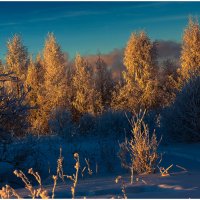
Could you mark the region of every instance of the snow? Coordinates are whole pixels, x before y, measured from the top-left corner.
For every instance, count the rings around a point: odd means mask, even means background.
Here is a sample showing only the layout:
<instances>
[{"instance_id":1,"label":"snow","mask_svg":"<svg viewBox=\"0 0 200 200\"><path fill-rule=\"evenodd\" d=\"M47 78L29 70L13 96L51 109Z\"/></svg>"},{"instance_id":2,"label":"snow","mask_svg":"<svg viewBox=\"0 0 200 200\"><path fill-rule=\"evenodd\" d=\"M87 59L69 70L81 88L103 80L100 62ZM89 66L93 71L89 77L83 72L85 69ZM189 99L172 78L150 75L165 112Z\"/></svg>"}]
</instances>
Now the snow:
<instances>
[{"instance_id":1,"label":"snow","mask_svg":"<svg viewBox=\"0 0 200 200\"><path fill-rule=\"evenodd\" d=\"M129 174L122 170L116 170L112 173L104 172L95 174L95 173L91 176L88 175L82 178L80 175L76 191L76 198L118 198L118 197L122 198L123 196L121 188L121 182L115 184L115 179L118 175L122 176L125 182L126 188L126 194L128 198L200 198L200 163L198 155L200 154L200 144L176 144L168 146L161 146L160 150L163 154L163 158L160 165L166 168L172 164L174 166L169 170L170 176L162 177L159 172L155 173L157 174L145 175L134 176L134 182L131 186ZM70 189L72 182L66 180L66 183L59 182L56 188L55 194L55 198L71 198L71 194ZM51 196L52 182L51 178L49 178L44 180L44 186L48 191ZM19 192L22 197L28 197L28 193L25 189L21 188L16 190ZM90 148L92 147L91 140L90 142ZM87 147L83 145L85 148Z\"/></svg>"}]
</instances>

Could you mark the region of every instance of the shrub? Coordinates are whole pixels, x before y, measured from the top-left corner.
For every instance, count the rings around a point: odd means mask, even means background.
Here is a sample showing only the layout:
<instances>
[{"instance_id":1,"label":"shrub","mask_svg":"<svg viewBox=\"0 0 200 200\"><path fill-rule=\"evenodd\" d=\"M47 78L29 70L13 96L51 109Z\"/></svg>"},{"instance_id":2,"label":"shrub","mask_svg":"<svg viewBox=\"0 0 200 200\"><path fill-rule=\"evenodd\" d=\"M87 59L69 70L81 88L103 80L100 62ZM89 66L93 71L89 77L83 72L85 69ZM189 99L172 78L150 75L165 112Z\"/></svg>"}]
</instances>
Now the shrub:
<instances>
[{"instance_id":1,"label":"shrub","mask_svg":"<svg viewBox=\"0 0 200 200\"><path fill-rule=\"evenodd\" d=\"M198 77L191 80L183 87L182 91L178 94L174 103L174 104L163 112L163 119L162 121L163 129L166 129L166 133L169 138L175 141L187 142L191 142L200 141L200 77Z\"/></svg>"},{"instance_id":2,"label":"shrub","mask_svg":"<svg viewBox=\"0 0 200 200\"><path fill-rule=\"evenodd\" d=\"M126 114L125 112L108 111L104 113L96 118L95 132L99 135L104 137L105 136L115 136L118 140L119 136L125 135L124 134L125 132L129 130L130 130L130 125L127 120L127 116L129 116L129 113Z\"/></svg>"},{"instance_id":3,"label":"shrub","mask_svg":"<svg viewBox=\"0 0 200 200\"><path fill-rule=\"evenodd\" d=\"M81 136L91 135L93 132L95 125L95 117L89 114L85 114L80 118L78 126L78 131Z\"/></svg>"},{"instance_id":4,"label":"shrub","mask_svg":"<svg viewBox=\"0 0 200 200\"><path fill-rule=\"evenodd\" d=\"M4 131L0 132L3 134L3 132L7 132L13 136L22 137L27 133L28 124L26 118L27 118L27 114L30 109L29 105L25 103L26 94L24 94L19 97L14 94L15 93L6 94L3 88L0 88L0 128Z\"/></svg>"},{"instance_id":5,"label":"shrub","mask_svg":"<svg viewBox=\"0 0 200 200\"><path fill-rule=\"evenodd\" d=\"M144 122L145 111L143 114L140 110L140 113L134 116L130 122L132 127L132 131L131 132L132 134L130 139L129 140L126 138L125 142L121 143L120 146L119 156L121 160L122 167L127 168L131 170L131 183L133 180L133 174L134 172L141 173L154 173L157 165L157 161L159 157L157 152L158 144L156 137L155 130L153 133L151 137L150 136L148 125Z\"/></svg>"},{"instance_id":6,"label":"shrub","mask_svg":"<svg viewBox=\"0 0 200 200\"><path fill-rule=\"evenodd\" d=\"M71 114L70 112L62 109L56 109L52 114L51 119L49 123L51 132L54 134L57 134L65 138L65 139L69 139L74 136L75 131L75 127L72 121Z\"/></svg>"}]
</instances>

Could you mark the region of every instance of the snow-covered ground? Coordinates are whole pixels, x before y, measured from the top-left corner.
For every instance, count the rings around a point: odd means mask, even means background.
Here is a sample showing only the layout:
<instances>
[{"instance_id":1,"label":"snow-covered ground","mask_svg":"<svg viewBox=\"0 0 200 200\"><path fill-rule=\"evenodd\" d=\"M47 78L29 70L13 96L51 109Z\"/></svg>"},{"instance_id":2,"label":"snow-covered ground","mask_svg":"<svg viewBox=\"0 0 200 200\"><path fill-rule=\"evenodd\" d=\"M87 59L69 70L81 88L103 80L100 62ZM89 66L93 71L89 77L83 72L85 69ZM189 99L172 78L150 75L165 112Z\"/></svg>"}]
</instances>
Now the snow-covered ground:
<instances>
[{"instance_id":1,"label":"snow-covered ground","mask_svg":"<svg viewBox=\"0 0 200 200\"><path fill-rule=\"evenodd\" d=\"M125 182L126 190L126 194L128 198L200 198L200 144L175 144L177 145L163 146L159 149L163 154L163 159L160 165L161 166L166 168L172 164L174 166L169 170L170 176L163 177L158 173L150 175L142 175L134 177L134 182L131 186L130 181L129 174L122 171L116 171L112 173L107 173L95 174L91 176L87 176L84 178L80 178L76 190L76 198L113 198L111 197L118 198L118 197L122 198L123 194L121 188L121 182L115 184L115 179L118 175L122 176ZM65 183L59 182L56 188L55 194L55 198L71 198L70 186L72 184L69 180ZM49 191L49 195L51 195L52 185L49 178L44 181L45 188ZM17 189L17 192L23 197L28 197L28 192L24 189Z\"/></svg>"}]
</instances>

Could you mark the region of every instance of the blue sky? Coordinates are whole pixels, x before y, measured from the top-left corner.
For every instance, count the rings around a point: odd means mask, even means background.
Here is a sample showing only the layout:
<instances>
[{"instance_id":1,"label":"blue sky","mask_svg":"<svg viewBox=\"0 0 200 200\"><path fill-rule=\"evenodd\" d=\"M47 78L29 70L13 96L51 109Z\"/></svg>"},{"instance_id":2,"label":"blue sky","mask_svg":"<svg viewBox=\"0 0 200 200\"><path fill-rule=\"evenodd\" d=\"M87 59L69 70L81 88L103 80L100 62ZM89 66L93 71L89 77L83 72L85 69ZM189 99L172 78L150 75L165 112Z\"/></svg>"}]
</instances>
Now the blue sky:
<instances>
[{"instance_id":1,"label":"blue sky","mask_svg":"<svg viewBox=\"0 0 200 200\"><path fill-rule=\"evenodd\" d=\"M0 57L4 57L6 50L6 44L7 40L17 33L22 35L24 43L28 48L29 52L35 54L42 50L45 38L48 32L54 32L57 39L63 50L69 53L71 58L78 52L84 55L91 54L96 54L97 52L106 53L110 52L115 48L120 48L124 47L132 31L145 30L152 39L171 40L180 42L184 28L187 25L188 15L200 16L200 2L0 2Z\"/></svg>"}]
</instances>

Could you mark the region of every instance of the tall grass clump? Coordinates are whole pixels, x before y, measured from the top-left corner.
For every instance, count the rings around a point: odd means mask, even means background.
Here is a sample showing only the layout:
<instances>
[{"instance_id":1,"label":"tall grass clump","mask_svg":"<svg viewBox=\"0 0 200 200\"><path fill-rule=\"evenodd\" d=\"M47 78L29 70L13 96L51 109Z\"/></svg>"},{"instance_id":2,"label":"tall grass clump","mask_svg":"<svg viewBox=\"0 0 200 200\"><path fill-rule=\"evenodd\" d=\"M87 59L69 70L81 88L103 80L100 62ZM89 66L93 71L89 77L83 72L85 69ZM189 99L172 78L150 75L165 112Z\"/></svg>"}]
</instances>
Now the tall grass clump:
<instances>
[{"instance_id":1,"label":"tall grass clump","mask_svg":"<svg viewBox=\"0 0 200 200\"><path fill-rule=\"evenodd\" d=\"M159 156L157 151L158 145L157 139L156 136L155 131L151 134L150 134L148 126L145 122L144 120L145 114L145 112L140 111L138 115L137 113L130 121L130 123L132 127L131 135L129 139L127 138L126 137L124 142L120 143L120 150L118 154L121 161L122 168L123 167L129 169L131 172L131 184L133 181L133 176L134 172L139 174L144 173L148 174L150 173L154 173L157 165L157 163Z\"/></svg>"}]
</instances>

